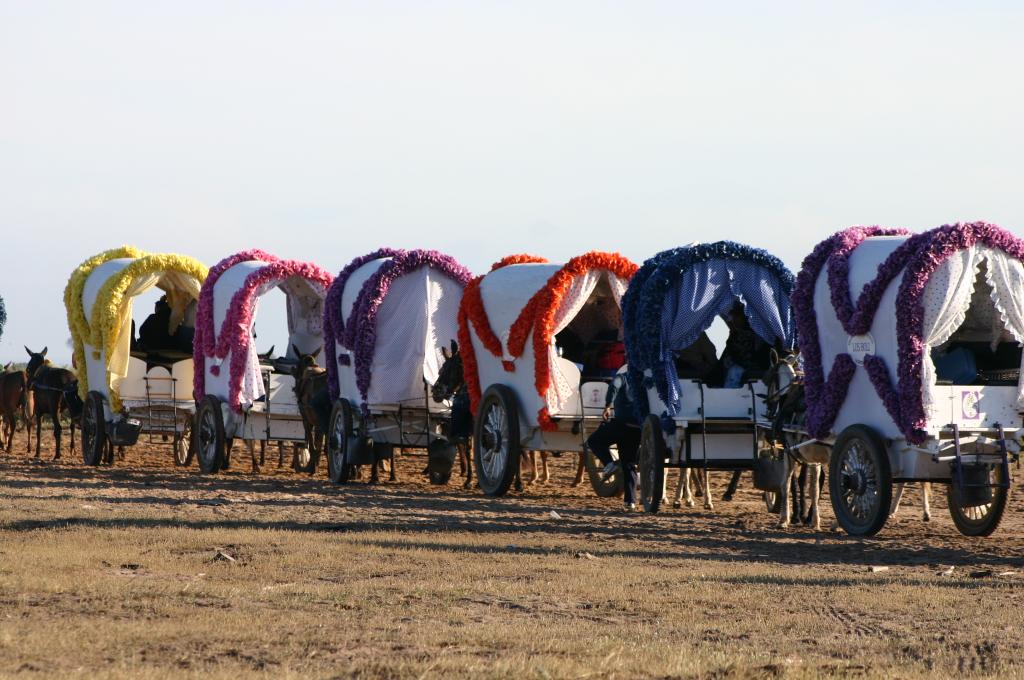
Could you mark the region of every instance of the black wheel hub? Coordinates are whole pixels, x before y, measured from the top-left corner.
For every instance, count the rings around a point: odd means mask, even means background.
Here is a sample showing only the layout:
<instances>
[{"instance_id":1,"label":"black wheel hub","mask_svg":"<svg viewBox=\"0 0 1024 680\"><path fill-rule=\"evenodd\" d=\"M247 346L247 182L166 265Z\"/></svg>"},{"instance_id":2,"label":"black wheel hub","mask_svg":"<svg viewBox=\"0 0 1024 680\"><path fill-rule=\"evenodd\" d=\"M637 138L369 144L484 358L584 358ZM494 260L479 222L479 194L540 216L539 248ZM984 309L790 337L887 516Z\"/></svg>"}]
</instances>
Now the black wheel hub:
<instances>
[{"instance_id":1,"label":"black wheel hub","mask_svg":"<svg viewBox=\"0 0 1024 680\"><path fill-rule=\"evenodd\" d=\"M858 470L851 473L842 475L842 488L846 491L850 491L857 495L863 495L867 489L867 477L863 471Z\"/></svg>"}]
</instances>

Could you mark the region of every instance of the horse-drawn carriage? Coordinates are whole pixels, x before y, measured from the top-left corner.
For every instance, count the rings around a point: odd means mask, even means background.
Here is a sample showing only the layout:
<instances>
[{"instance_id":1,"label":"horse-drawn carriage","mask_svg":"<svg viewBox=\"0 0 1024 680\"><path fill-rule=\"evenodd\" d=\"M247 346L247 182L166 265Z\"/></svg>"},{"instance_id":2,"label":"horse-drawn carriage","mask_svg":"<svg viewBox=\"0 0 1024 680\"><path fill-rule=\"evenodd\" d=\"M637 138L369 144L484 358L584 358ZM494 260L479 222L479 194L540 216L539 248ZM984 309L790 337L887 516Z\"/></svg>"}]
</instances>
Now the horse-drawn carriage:
<instances>
[{"instance_id":1,"label":"horse-drawn carriage","mask_svg":"<svg viewBox=\"0 0 1024 680\"><path fill-rule=\"evenodd\" d=\"M769 365L757 368L760 355L775 349L792 348L795 341L794 321L789 300L794 278L781 261L764 251L728 241L698 244L662 252L646 261L631 282L623 302L629 382L643 421L639 454L642 504L648 512L658 512L665 496L666 468L734 471L754 469L764 445L765 405L762 379ZM745 366L741 360L727 366L711 365L708 369L677 366L718 317L729 318L738 343L751 348L751 363ZM710 504L710 493L705 491L705 506Z\"/></svg>"},{"instance_id":2,"label":"horse-drawn carriage","mask_svg":"<svg viewBox=\"0 0 1024 680\"><path fill-rule=\"evenodd\" d=\"M431 399L430 390L437 380L448 347L456 338L458 308L471 273L452 258L436 251L384 249L355 259L341 271L328 292L323 321L327 343L326 357L332 406L327 439L329 475L336 484L350 481L357 465L373 465L373 480L377 479L377 460L391 459L394 479L394 450L410 447L428 449L431 482L447 483L454 457L446 435L451 405Z\"/></svg>"},{"instance_id":3,"label":"horse-drawn carriage","mask_svg":"<svg viewBox=\"0 0 1024 680\"><path fill-rule=\"evenodd\" d=\"M600 422L608 381L618 369L610 364L601 365L597 358L620 343L622 326L621 299L637 265L616 254L591 252L557 265L532 256L513 256L495 264L489 273L467 284L459 314L459 339L472 411L475 417L473 445L479 483L486 495L503 495L517 477L522 451L582 452L586 437Z\"/></svg>"},{"instance_id":4,"label":"horse-drawn carriage","mask_svg":"<svg viewBox=\"0 0 1024 680\"><path fill-rule=\"evenodd\" d=\"M322 319L324 298L333 278L327 271L312 263L282 259L259 250L249 250L227 257L212 268L200 292L195 340L196 454L202 472L213 473L227 466L232 440L239 439L248 443L292 442L309 448L312 468L316 465L316 439L302 413L297 392L297 380L303 380L304 363L324 365L321 351L323 344ZM255 345L254 326L259 299L274 288L281 289L287 301L288 349L285 357L270 364L262 362Z\"/></svg>"},{"instance_id":5,"label":"horse-drawn carriage","mask_svg":"<svg viewBox=\"0 0 1024 680\"><path fill-rule=\"evenodd\" d=\"M793 297L803 364L807 410L799 425L789 427L791 451L820 448L829 462L829 492L838 522L851 535L873 535L884 526L890 511L893 483L918 481L948 483L948 505L956 527L966 535L987 535L996 529L1005 509L1010 485L1008 459L1019 455L1024 403L1024 384L1021 380L1021 346L1024 336L1024 241L991 224L955 224L914 235L902 230L856 227L840 232L823 242L804 260Z\"/></svg>"},{"instance_id":6,"label":"horse-drawn carriage","mask_svg":"<svg viewBox=\"0 0 1024 680\"><path fill-rule=\"evenodd\" d=\"M143 432L155 440L171 440L176 463L185 464L188 456L191 424L193 364L190 343L190 316L207 272L205 265L189 257L173 254L149 254L129 246L102 253L84 262L71 274L64 296L78 377L79 394L85 403L82 418L83 459L87 465L99 465L114 446L133 446ZM181 338L181 347L171 342L152 347L134 338L133 299L155 286L164 291L160 333L169 340Z\"/></svg>"}]
</instances>

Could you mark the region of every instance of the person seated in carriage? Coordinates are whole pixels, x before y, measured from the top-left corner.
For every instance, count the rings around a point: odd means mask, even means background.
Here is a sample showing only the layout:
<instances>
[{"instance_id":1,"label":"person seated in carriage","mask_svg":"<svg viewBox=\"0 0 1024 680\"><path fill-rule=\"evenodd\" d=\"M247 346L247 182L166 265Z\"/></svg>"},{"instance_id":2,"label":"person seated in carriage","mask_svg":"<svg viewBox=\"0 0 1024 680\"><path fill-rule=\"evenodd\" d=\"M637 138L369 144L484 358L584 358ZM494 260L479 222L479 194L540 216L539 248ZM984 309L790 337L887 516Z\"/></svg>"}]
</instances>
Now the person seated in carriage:
<instances>
[{"instance_id":1,"label":"person seated in carriage","mask_svg":"<svg viewBox=\"0 0 1024 680\"><path fill-rule=\"evenodd\" d=\"M714 382L717 375L719 366L716 349L706 332L702 331L696 342L682 350L675 352L674 361L677 377L684 380L699 380L705 383Z\"/></svg>"},{"instance_id":2,"label":"person seated in carriage","mask_svg":"<svg viewBox=\"0 0 1024 680\"><path fill-rule=\"evenodd\" d=\"M751 380L757 380L765 374L771 365L771 346L765 341L751 328L742 303L736 302L728 313L725 320L730 332L721 359L724 382L723 386L727 388L736 388Z\"/></svg>"},{"instance_id":3,"label":"person seated in carriage","mask_svg":"<svg viewBox=\"0 0 1024 680\"><path fill-rule=\"evenodd\" d=\"M172 321L172 308L165 295L155 302L153 313L148 316L139 328L138 339L133 348L139 351L155 353L170 351L192 354L195 329L195 301L191 302L185 313L185 317L173 332L171 331ZM191 323L188 321L191 312Z\"/></svg>"}]
</instances>

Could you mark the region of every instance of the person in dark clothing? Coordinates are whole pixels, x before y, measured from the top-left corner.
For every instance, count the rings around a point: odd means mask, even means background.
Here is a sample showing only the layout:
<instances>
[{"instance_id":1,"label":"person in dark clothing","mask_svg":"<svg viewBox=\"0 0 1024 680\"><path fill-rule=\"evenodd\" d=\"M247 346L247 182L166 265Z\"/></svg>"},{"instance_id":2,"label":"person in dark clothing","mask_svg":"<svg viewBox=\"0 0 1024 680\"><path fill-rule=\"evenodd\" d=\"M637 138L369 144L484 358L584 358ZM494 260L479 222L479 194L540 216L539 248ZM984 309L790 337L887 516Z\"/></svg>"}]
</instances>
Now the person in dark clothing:
<instances>
[{"instance_id":1,"label":"person in dark clothing","mask_svg":"<svg viewBox=\"0 0 1024 680\"><path fill-rule=\"evenodd\" d=\"M613 379L606 396L606 403L602 416L604 421L587 440L586 445L604 465L603 475L607 478L618 469L623 474L624 488L624 506L626 510L636 510L636 499L639 476L637 470L637 453L641 432L632 397L624 372L620 372ZM619 461L612 460L610 448L613 444L618 448Z\"/></svg>"},{"instance_id":2,"label":"person in dark clothing","mask_svg":"<svg viewBox=\"0 0 1024 680\"><path fill-rule=\"evenodd\" d=\"M722 357L722 362L725 375L725 387L738 387L746 381L763 377L771 363L770 354L771 346L757 335L748 322L743 305L737 301L727 315L726 322L729 328L729 334Z\"/></svg>"},{"instance_id":3,"label":"person in dark clothing","mask_svg":"<svg viewBox=\"0 0 1024 680\"><path fill-rule=\"evenodd\" d=\"M154 311L142 324L139 330L138 347L144 351L174 350L177 345L174 337L169 330L171 314L171 307L163 297L156 302Z\"/></svg>"},{"instance_id":4,"label":"person in dark clothing","mask_svg":"<svg viewBox=\"0 0 1024 680\"><path fill-rule=\"evenodd\" d=\"M716 348L705 332L702 332L696 341L692 345L675 353L675 366L677 377L684 380L690 379L697 380L707 383L714 374L718 363Z\"/></svg>"}]
</instances>

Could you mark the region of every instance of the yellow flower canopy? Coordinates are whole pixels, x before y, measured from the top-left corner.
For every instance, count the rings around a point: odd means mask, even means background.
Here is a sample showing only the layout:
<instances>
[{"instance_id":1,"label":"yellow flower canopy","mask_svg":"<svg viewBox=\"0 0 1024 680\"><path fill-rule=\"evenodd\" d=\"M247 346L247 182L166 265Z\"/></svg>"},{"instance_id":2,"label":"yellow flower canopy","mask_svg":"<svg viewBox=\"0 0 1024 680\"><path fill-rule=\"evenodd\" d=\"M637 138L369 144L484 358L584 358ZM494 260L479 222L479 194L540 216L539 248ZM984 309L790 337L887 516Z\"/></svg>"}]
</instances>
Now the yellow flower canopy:
<instances>
[{"instance_id":1,"label":"yellow flower canopy","mask_svg":"<svg viewBox=\"0 0 1024 680\"><path fill-rule=\"evenodd\" d=\"M84 399L89 390L87 365L91 361L101 361L105 356L107 383L112 407L116 411L122 407L115 387L127 373L130 350L132 303L134 297L155 286L164 291L172 311L172 324L177 325L183 319L187 305L198 297L200 288L208 273L208 268L194 258L168 253L150 254L130 246L106 251L87 260L74 270L65 289L64 298L73 344L75 363L79 370L79 394ZM96 268L116 258L133 260L122 268L112 272L97 293L90 314L86 314L84 297L87 281ZM86 344L92 348L91 356L86 355Z\"/></svg>"}]
</instances>

